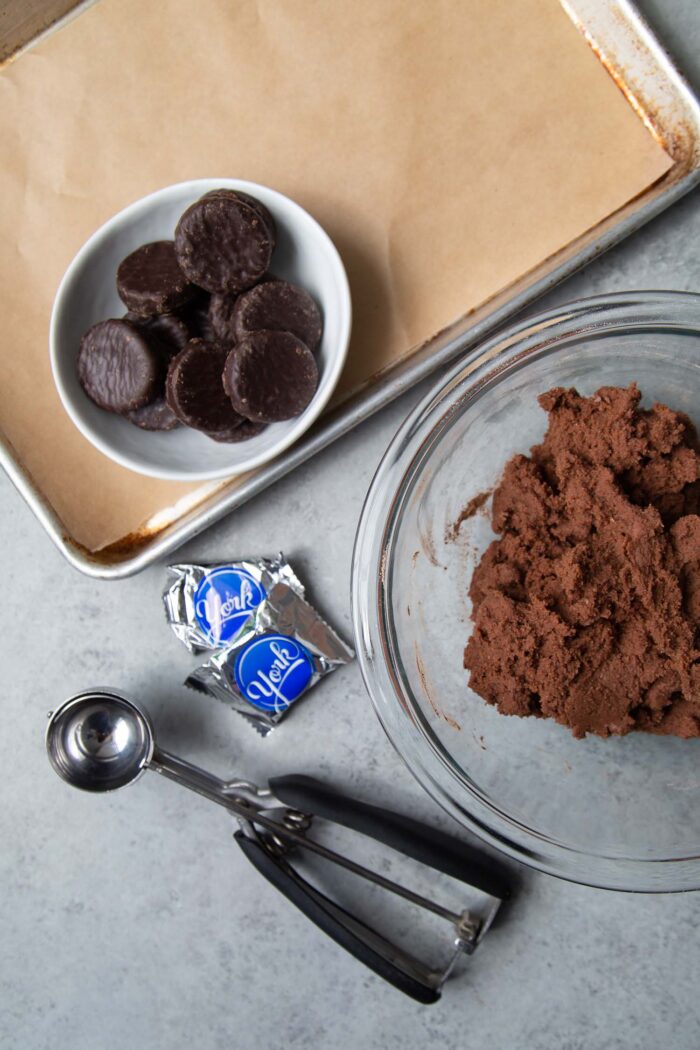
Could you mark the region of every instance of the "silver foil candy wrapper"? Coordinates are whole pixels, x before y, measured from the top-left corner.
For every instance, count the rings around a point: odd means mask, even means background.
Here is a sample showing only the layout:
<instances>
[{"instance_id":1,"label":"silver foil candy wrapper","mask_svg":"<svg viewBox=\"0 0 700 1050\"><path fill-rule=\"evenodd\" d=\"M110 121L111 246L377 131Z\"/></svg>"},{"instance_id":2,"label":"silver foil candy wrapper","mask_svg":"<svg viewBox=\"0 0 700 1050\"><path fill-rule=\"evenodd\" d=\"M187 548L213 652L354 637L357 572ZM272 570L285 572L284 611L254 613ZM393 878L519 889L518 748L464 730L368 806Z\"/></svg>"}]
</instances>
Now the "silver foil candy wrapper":
<instances>
[{"instance_id":1,"label":"silver foil candy wrapper","mask_svg":"<svg viewBox=\"0 0 700 1050\"><path fill-rule=\"evenodd\" d=\"M232 644L211 656L209 660L190 674L185 685L219 699L244 716L265 737L302 696L325 676L353 659L354 653L319 615L315 609L290 587L282 583L274 586L266 598L255 610Z\"/></svg>"},{"instance_id":2,"label":"silver foil candy wrapper","mask_svg":"<svg viewBox=\"0 0 700 1050\"><path fill-rule=\"evenodd\" d=\"M168 567L168 574L172 578L162 595L167 620L177 637L193 653L225 647L232 643L251 615L276 585L282 583L303 597L304 587L281 552L275 559L258 558L223 563L215 565L177 564Z\"/></svg>"}]
</instances>

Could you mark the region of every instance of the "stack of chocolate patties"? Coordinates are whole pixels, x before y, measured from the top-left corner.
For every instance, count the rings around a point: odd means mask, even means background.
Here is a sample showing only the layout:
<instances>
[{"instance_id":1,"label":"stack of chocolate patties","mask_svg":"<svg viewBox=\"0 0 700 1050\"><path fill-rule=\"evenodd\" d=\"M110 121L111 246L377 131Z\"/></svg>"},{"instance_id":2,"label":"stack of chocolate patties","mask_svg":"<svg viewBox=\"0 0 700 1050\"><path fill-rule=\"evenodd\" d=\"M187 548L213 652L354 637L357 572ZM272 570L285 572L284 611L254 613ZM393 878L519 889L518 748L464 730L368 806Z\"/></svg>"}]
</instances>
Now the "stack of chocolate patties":
<instances>
[{"instance_id":1,"label":"stack of chocolate patties","mask_svg":"<svg viewBox=\"0 0 700 1050\"><path fill-rule=\"evenodd\" d=\"M314 355L322 336L322 321L318 305L304 289L270 275L269 269L276 242L275 222L267 208L257 199L238 191L219 189L205 195L186 210L177 224L174 241L153 242L136 249L119 265L116 288L129 311L121 318L105 320L91 327L81 340L77 366L80 382L87 395L103 409L120 414L142 429L163 431L184 424L219 442L240 442L255 436L268 424L299 416L311 401L318 385L318 368Z\"/></svg>"}]
</instances>

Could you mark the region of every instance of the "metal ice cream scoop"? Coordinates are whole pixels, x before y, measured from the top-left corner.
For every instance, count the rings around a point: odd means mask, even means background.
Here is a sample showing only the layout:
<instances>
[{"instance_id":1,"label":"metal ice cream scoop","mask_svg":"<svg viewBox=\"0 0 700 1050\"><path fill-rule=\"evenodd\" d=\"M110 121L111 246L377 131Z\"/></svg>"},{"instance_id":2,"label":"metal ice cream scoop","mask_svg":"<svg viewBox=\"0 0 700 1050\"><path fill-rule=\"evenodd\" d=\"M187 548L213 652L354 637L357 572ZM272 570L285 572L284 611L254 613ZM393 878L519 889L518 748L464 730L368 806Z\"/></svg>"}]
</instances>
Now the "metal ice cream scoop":
<instances>
[{"instance_id":1,"label":"metal ice cream scoop","mask_svg":"<svg viewBox=\"0 0 700 1050\"><path fill-rule=\"evenodd\" d=\"M92 792L106 792L125 786L139 778L146 769L151 769L212 800L241 815L251 816L252 806L245 800L248 793L256 800L270 796L270 791L262 791L245 781L224 781L185 761L156 747L154 728L146 711L128 698L113 690L92 690L70 698L51 714L46 736L46 743L49 759L56 772L72 786Z\"/></svg>"},{"instance_id":2,"label":"metal ice cream scoop","mask_svg":"<svg viewBox=\"0 0 700 1050\"><path fill-rule=\"evenodd\" d=\"M504 874L492 859L451 836L403 816L353 799L305 775L275 777L265 789L243 780L223 780L157 747L151 719L137 703L112 689L95 689L73 696L50 714L46 737L47 754L55 771L72 786L97 793L118 789L138 779L147 768L159 773L228 809L238 820L241 829L233 835L245 854L261 873L324 931L374 971L407 994L426 1004L438 1000L444 981L463 952L470 954L481 940L509 889ZM445 970L435 971L361 922L303 878L288 861L289 850L296 846L310 851L449 921L453 928L453 953ZM313 814L377 839L396 850L476 888L491 899L484 915L468 910L452 911L337 853L306 836Z\"/></svg>"}]
</instances>

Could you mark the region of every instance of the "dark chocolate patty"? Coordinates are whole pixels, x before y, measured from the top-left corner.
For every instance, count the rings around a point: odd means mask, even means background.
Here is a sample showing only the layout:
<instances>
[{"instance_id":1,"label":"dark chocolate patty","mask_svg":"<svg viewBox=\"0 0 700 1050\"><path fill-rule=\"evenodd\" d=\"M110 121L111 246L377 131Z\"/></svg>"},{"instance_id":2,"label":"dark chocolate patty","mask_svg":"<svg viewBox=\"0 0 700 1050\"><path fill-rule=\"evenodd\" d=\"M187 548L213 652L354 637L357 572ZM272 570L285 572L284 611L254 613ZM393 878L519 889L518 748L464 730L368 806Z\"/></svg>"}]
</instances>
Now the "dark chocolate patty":
<instances>
[{"instance_id":1,"label":"dark chocolate patty","mask_svg":"<svg viewBox=\"0 0 700 1050\"><path fill-rule=\"evenodd\" d=\"M234 330L234 310L239 297L238 293L231 294L223 293L212 294L209 300L208 321L209 325L210 337L215 339L231 347L236 341ZM276 282L277 278L267 272L254 287L269 282Z\"/></svg>"},{"instance_id":2,"label":"dark chocolate patty","mask_svg":"<svg viewBox=\"0 0 700 1050\"><path fill-rule=\"evenodd\" d=\"M155 400L135 410L125 413L125 418L142 429L153 431L169 431L179 426L179 421L168 405L164 395L159 395Z\"/></svg>"},{"instance_id":3,"label":"dark chocolate patty","mask_svg":"<svg viewBox=\"0 0 700 1050\"><path fill-rule=\"evenodd\" d=\"M130 310L123 318L139 328L148 340L151 336L166 355L172 357L186 346L190 338L190 333L184 321L174 314L166 313L143 318Z\"/></svg>"},{"instance_id":4,"label":"dark chocolate patty","mask_svg":"<svg viewBox=\"0 0 700 1050\"><path fill-rule=\"evenodd\" d=\"M252 422L244 419L239 425L228 430L224 430L217 432L210 432L206 435L219 443L237 443L249 440L257 435L266 429L266 424Z\"/></svg>"},{"instance_id":5,"label":"dark chocolate patty","mask_svg":"<svg viewBox=\"0 0 700 1050\"><path fill-rule=\"evenodd\" d=\"M204 197L193 203L180 218L175 233L175 249L179 265L191 281L211 292L237 292L251 286L263 276L268 267L275 242L271 229L256 210L237 196L219 194Z\"/></svg>"},{"instance_id":6,"label":"dark chocolate patty","mask_svg":"<svg viewBox=\"0 0 700 1050\"><path fill-rule=\"evenodd\" d=\"M287 420L300 414L312 400L318 384L318 370L314 356L305 344L290 332L258 331L248 336L233 348L226 359L222 382L236 411L249 420L266 423Z\"/></svg>"},{"instance_id":7,"label":"dark chocolate patty","mask_svg":"<svg viewBox=\"0 0 700 1050\"><path fill-rule=\"evenodd\" d=\"M202 339L208 342L215 341L215 336L209 318L209 309L211 294L197 287L194 297L178 311L178 316L188 329L190 339Z\"/></svg>"},{"instance_id":8,"label":"dark chocolate patty","mask_svg":"<svg viewBox=\"0 0 700 1050\"><path fill-rule=\"evenodd\" d=\"M100 407L112 412L123 413L139 408L155 398L162 378L162 355L152 347L142 332L126 320L110 319L92 326L81 339L77 362L78 378L87 395Z\"/></svg>"},{"instance_id":9,"label":"dark chocolate patty","mask_svg":"<svg viewBox=\"0 0 700 1050\"><path fill-rule=\"evenodd\" d=\"M185 302L191 294L192 290L188 279L182 271L177 260L173 241L158 241L141 246L123 260L117 271L117 288L119 295L130 311L145 316L170 312Z\"/></svg>"},{"instance_id":10,"label":"dark chocolate patty","mask_svg":"<svg viewBox=\"0 0 700 1050\"><path fill-rule=\"evenodd\" d=\"M234 339L238 342L251 332L264 329L290 332L298 337L312 352L318 347L322 333L322 318L317 304L307 291L289 282L277 280L258 285L237 297L233 311L232 328Z\"/></svg>"},{"instance_id":11,"label":"dark chocolate patty","mask_svg":"<svg viewBox=\"0 0 700 1050\"><path fill-rule=\"evenodd\" d=\"M242 417L235 411L223 388L222 373L228 351L198 339L192 341L171 361L166 382L166 393L167 403L180 421L193 428L210 434L231 429L242 423Z\"/></svg>"},{"instance_id":12,"label":"dark chocolate patty","mask_svg":"<svg viewBox=\"0 0 700 1050\"><path fill-rule=\"evenodd\" d=\"M267 207L257 198L242 191L234 190L226 188L219 188L204 194L202 199L213 197L222 197L232 199L237 199L253 208L264 223L274 244L276 240L276 225L273 216Z\"/></svg>"},{"instance_id":13,"label":"dark chocolate patty","mask_svg":"<svg viewBox=\"0 0 700 1050\"><path fill-rule=\"evenodd\" d=\"M208 318L212 333L216 339L224 344L228 343L230 348L235 341L233 330L233 319L235 306L238 298L237 294L224 294L218 293L212 295L209 304Z\"/></svg>"}]
</instances>

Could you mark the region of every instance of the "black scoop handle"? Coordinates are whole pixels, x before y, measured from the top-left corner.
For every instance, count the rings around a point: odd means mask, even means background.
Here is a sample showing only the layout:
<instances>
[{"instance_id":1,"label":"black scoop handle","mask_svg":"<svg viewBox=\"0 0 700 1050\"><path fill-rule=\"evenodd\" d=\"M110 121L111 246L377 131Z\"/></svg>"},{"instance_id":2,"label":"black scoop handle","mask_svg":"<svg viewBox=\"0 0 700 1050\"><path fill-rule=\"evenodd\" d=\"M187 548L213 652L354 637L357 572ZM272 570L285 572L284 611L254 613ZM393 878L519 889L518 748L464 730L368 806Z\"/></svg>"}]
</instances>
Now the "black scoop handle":
<instances>
[{"instance_id":1,"label":"black scoop handle","mask_svg":"<svg viewBox=\"0 0 700 1050\"><path fill-rule=\"evenodd\" d=\"M294 905L332 939L375 973L405 994L422 1004L432 1004L440 999L440 990L429 983L428 974L424 972L424 981L392 961L392 956L405 962L410 957L394 948L385 940L324 895L307 881L282 858L272 855L259 840L238 831L234 833L234 837L246 856L261 874ZM421 965L411 958L412 968L420 971Z\"/></svg>"},{"instance_id":2,"label":"black scoop handle","mask_svg":"<svg viewBox=\"0 0 700 1050\"><path fill-rule=\"evenodd\" d=\"M347 828L366 835L415 860L442 872L501 900L507 899L510 895L509 879L503 867L485 853L477 850L457 838L401 814L354 799L311 777L304 775L287 775L270 779L269 785L274 796L286 806L335 822Z\"/></svg>"}]
</instances>

